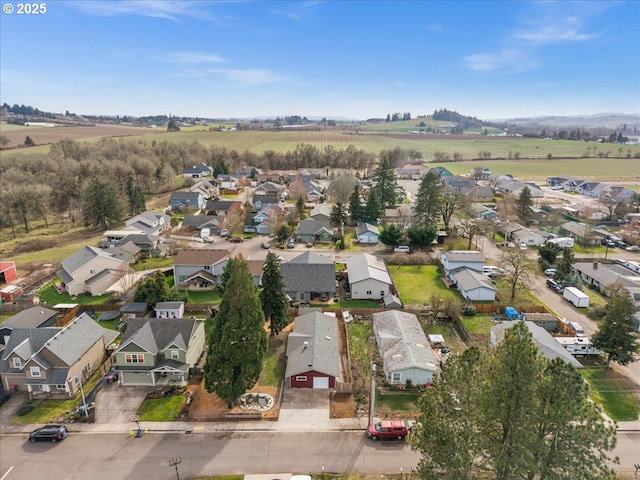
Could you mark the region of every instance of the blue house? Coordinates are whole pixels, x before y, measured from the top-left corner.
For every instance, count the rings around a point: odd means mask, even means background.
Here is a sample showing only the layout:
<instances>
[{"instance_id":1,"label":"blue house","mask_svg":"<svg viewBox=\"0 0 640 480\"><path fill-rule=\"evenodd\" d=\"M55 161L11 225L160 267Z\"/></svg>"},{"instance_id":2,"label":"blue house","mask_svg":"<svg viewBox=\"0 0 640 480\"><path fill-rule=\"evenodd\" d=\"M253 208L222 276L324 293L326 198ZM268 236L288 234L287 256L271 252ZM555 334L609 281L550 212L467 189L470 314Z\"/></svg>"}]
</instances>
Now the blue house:
<instances>
[{"instance_id":1,"label":"blue house","mask_svg":"<svg viewBox=\"0 0 640 480\"><path fill-rule=\"evenodd\" d=\"M196 209L200 209L204 208L206 204L206 200L200 192L178 191L171 193L170 200L170 205L172 210Z\"/></svg>"},{"instance_id":2,"label":"blue house","mask_svg":"<svg viewBox=\"0 0 640 480\"><path fill-rule=\"evenodd\" d=\"M378 227L367 223L359 223L356 227L356 232L358 243L363 243L374 244L378 243L379 231Z\"/></svg>"}]
</instances>

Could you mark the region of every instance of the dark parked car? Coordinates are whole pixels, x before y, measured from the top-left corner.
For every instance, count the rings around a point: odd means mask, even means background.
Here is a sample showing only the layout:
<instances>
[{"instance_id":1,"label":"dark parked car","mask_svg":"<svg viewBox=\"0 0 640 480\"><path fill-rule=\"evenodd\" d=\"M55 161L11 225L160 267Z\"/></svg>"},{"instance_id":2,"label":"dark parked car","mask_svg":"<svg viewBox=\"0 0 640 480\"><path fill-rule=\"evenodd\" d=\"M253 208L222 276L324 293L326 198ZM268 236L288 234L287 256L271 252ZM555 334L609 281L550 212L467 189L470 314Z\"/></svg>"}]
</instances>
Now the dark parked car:
<instances>
[{"instance_id":1,"label":"dark parked car","mask_svg":"<svg viewBox=\"0 0 640 480\"><path fill-rule=\"evenodd\" d=\"M1 392L0 395L0 406L7 402L10 398L10 394L6 392Z\"/></svg>"},{"instance_id":2,"label":"dark parked car","mask_svg":"<svg viewBox=\"0 0 640 480\"><path fill-rule=\"evenodd\" d=\"M232 243L243 243L244 241L245 240L241 237L234 237L230 239L231 244Z\"/></svg>"},{"instance_id":3,"label":"dark parked car","mask_svg":"<svg viewBox=\"0 0 640 480\"><path fill-rule=\"evenodd\" d=\"M33 443L37 441L47 441L55 443L64 439L68 434L66 426L57 424L50 425L46 425L42 427L31 432L29 436L29 441Z\"/></svg>"},{"instance_id":4,"label":"dark parked car","mask_svg":"<svg viewBox=\"0 0 640 480\"><path fill-rule=\"evenodd\" d=\"M547 279L546 283L548 287L555 291L557 293L561 293L565 290L564 289L563 285L559 283L552 279Z\"/></svg>"}]
</instances>

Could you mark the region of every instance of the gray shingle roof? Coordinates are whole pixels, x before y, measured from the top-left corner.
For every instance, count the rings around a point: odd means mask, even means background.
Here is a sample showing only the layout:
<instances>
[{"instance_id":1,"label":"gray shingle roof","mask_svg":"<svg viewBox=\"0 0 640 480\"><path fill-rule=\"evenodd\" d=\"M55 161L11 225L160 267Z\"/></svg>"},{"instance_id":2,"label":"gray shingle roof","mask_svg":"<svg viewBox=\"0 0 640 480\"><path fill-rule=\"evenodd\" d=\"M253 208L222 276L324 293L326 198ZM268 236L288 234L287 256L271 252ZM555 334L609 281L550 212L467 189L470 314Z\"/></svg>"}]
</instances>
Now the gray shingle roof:
<instances>
[{"instance_id":1,"label":"gray shingle roof","mask_svg":"<svg viewBox=\"0 0 640 480\"><path fill-rule=\"evenodd\" d=\"M335 267L333 261L329 258L315 253L311 251L308 251L282 264L281 267L286 292L331 292L335 291Z\"/></svg>"},{"instance_id":2,"label":"gray shingle roof","mask_svg":"<svg viewBox=\"0 0 640 480\"><path fill-rule=\"evenodd\" d=\"M583 366L566 350L545 330L532 322L525 321L524 323L531 332L533 341L543 356L550 360L560 358L566 362L578 368ZM521 320L506 321L491 328L491 342L494 346L501 342L504 337L506 330Z\"/></svg>"},{"instance_id":3,"label":"gray shingle roof","mask_svg":"<svg viewBox=\"0 0 640 480\"><path fill-rule=\"evenodd\" d=\"M56 311L39 306L35 306L24 310L17 313L1 324L1 328L33 328L37 327L52 317L56 316Z\"/></svg>"},{"instance_id":4,"label":"gray shingle roof","mask_svg":"<svg viewBox=\"0 0 640 480\"><path fill-rule=\"evenodd\" d=\"M458 286L467 292L468 292L477 288L487 288L493 291L497 291L488 276L468 268L463 267L452 272L452 276Z\"/></svg>"},{"instance_id":5,"label":"gray shingle roof","mask_svg":"<svg viewBox=\"0 0 640 480\"><path fill-rule=\"evenodd\" d=\"M296 318L293 330L289 335L287 345L287 363L285 376L289 377L312 370L338 378L340 374L340 360L337 319L319 312L313 312Z\"/></svg>"},{"instance_id":6,"label":"gray shingle roof","mask_svg":"<svg viewBox=\"0 0 640 480\"><path fill-rule=\"evenodd\" d=\"M377 226L372 225L368 223L364 223L360 222L356 227L356 235L360 235L366 232L372 233L378 235L379 235L379 230Z\"/></svg>"},{"instance_id":7,"label":"gray shingle roof","mask_svg":"<svg viewBox=\"0 0 640 480\"><path fill-rule=\"evenodd\" d=\"M108 251L94 247L89 246L85 246L61 261L62 270L71 276L75 271L84 266L96 257L110 258L116 260Z\"/></svg>"},{"instance_id":8,"label":"gray shingle roof","mask_svg":"<svg viewBox=\"0 0 640 480\"><path fill-rule=\"evenodd\" d=\"M308 218L301 221L298 225L296 232L299 235L310 235L315 234L321 230L324 229L331 233L332 233L332 229L329 220L310 218Z\"/></svg>"},{"instance_id":9,"label":"gray shingle roof","mask_svg":"<svg viewBox=\"0 0 640 480\"><path fill-rule=\"evenodd\" d=\"M455 250L450 250L452 251L444 252L443 254L449 262L484 262L484 257L482 253L477 251Z\"/></svg>"},{"instance_id":10,"label":"gray shingle roof","mask_svg":"<svg viewBox=\"0 0 640 480\"><path fill-rule=\"evenodd\" d=\"M352 284L369 279L374 279L387 284L391 285L392 282L386 266L383 260L370 254L360 254L358 255L348 257L346 263L349 283Z\"/></svg>"},{"instance_id":11,"label":"gray shingle roof","mask_svg":"<svg viewBox=\"0 0 640 480\"><path fill-rule=\"evenodd\" d=\"M187 319L155 319L133 318L127 324L119 350L130 343L134 343L154 355L173 344L186 351L195 325L196 320L191 318Z\"/></svg>"},{"instance_id":12,"label":"gray shingle roof","mask_svg":"<svg viewBox=\"0 0 640 480\"><path fill-rule=\"evenodd\" d=\"M374 331L379 342L378 348L384 360L387 372L395 372L413 368L417 368L433 372L439 372L439 365L416 316L412 314L396 310L390 310L372 314Z\"/></svg>"}]
</instances>

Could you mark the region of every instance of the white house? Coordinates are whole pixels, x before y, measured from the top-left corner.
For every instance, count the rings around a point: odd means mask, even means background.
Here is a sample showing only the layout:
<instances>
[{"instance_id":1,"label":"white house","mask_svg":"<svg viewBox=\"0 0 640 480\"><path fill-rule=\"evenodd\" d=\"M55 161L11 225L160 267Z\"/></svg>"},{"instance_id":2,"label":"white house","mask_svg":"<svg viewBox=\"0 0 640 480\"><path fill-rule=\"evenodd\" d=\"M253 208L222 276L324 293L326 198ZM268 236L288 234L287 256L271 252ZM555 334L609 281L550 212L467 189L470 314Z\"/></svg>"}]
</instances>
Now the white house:
<instances>
[{"instance_id":1,"label":"white house","mask_svg":"<svg viewBox=\"0 0 640 480\"><path fill-rule=\"evenodd\" d=\"M178 301L169 301L165 302L158 302L155 307L156 318L175 318L179 319L183 317L185 308L184 302Z\"/></svg>"},{"instance_id":2,"label":"white house","mask_svg":"<svg viewBox=\"0 0 640 480\"><path fill-rule=\"evenodd\" d=\"M474 301L495 301L495 297L497 290L493 285L489 277L484 274L471 269L467 267L463 267L454 271L450 272L450 279L454 281L463 297L467 300Z\"/></svg>"},{"instance_id":3,"label":"white house","mask_svg":"<svg viewBox=\"0 0 640 480\"><path fill-rule=\"evenodd\" d=\"M346 264L352 299L382 299L390 293L390 289L392 282L384 261L379 258L369 254L362 254L348 257Z\"/></svg>"},{"instance_id":4,"label":"white house","mask_svg":"<svg viewBox=\"0 0 640 480\"><path fill-rule=\"evenodd\" d=\"M441 256L441 263L442 263L445 275L450 278L449 272L464 267L477 271L482 273L484 264L484 257L481 252L468 250L452 250L447 252L443 252Z\"/></svg>"},{"instance_id":5,"label":"white house","mask_svg":"<svg viewBox=\"0 0 640 480\"><path fill-rule=\"evenodd\" d=\"M366 223L359 223L356 227L356 235L358 243L374 244L378 244L378 238L380 233L378 227L365 222Z\"/></svg>"},{"instance_id":6,"label":"white house","mask_svg":"<svg viewBox=\"0 0 640 480\"><path fill-rule=\"evenodd\" d=\"M546 240L542 236L530 231L529 229L523 228L525 229L518 230L511 233L511 237L514 242L518 244L523 243L529 246L537 246L544 245Z\"/></svg>"},{"instance_id":7,"label":"white house","mask_svg":"<svg viewBox=\"0 0 640 480\"><path fill-rule=\"evenodd\" d=\"M389 310L372 314L373 329L381 356L383 360L383 367L386 378L390 384L401 385L428 385L433 383L434 379L440 373L440 365L434 354L417 317L413 314L397 310Z\"/></svg>"}]
</instances>

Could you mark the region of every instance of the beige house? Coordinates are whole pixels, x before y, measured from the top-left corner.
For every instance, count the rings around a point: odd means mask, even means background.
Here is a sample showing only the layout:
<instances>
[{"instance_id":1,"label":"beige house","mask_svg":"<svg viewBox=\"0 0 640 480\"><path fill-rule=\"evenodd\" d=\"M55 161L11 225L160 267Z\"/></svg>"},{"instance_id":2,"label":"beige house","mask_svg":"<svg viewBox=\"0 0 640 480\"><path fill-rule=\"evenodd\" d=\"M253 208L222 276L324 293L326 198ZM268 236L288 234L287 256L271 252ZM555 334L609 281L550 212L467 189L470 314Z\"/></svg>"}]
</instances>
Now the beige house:
<instances>
[{"instance_id":1,"label":"beige house","mask_svg":"<svg viewBox=\"0 0 640 480\"><path fill-rule=\"evenodd\" d=\"M93 297L105 293L107 289L127 274L132 273L127 261L117 258L107 250L97 248L89 246L85 246L60 262L63 267L57 272L62 280L69 295L73 296L89 292Z\"/></svg>"},{"instance_id":2,"label":"beige house","mask_svg":"<svg viewBox=\"0 0 640 480\"><path fill-rule=\"evenodd\" d=\"M12 330L0 360L0 375L4 389L8 390L15 389L28 391L31 396L40 397L73 397L80 388L80 383L88 378L92 371L102 364L107 346L111 344L120 332L103 328L89 316L83 313L64 327L18 328Z\"/></svg>"}]
</instances>

